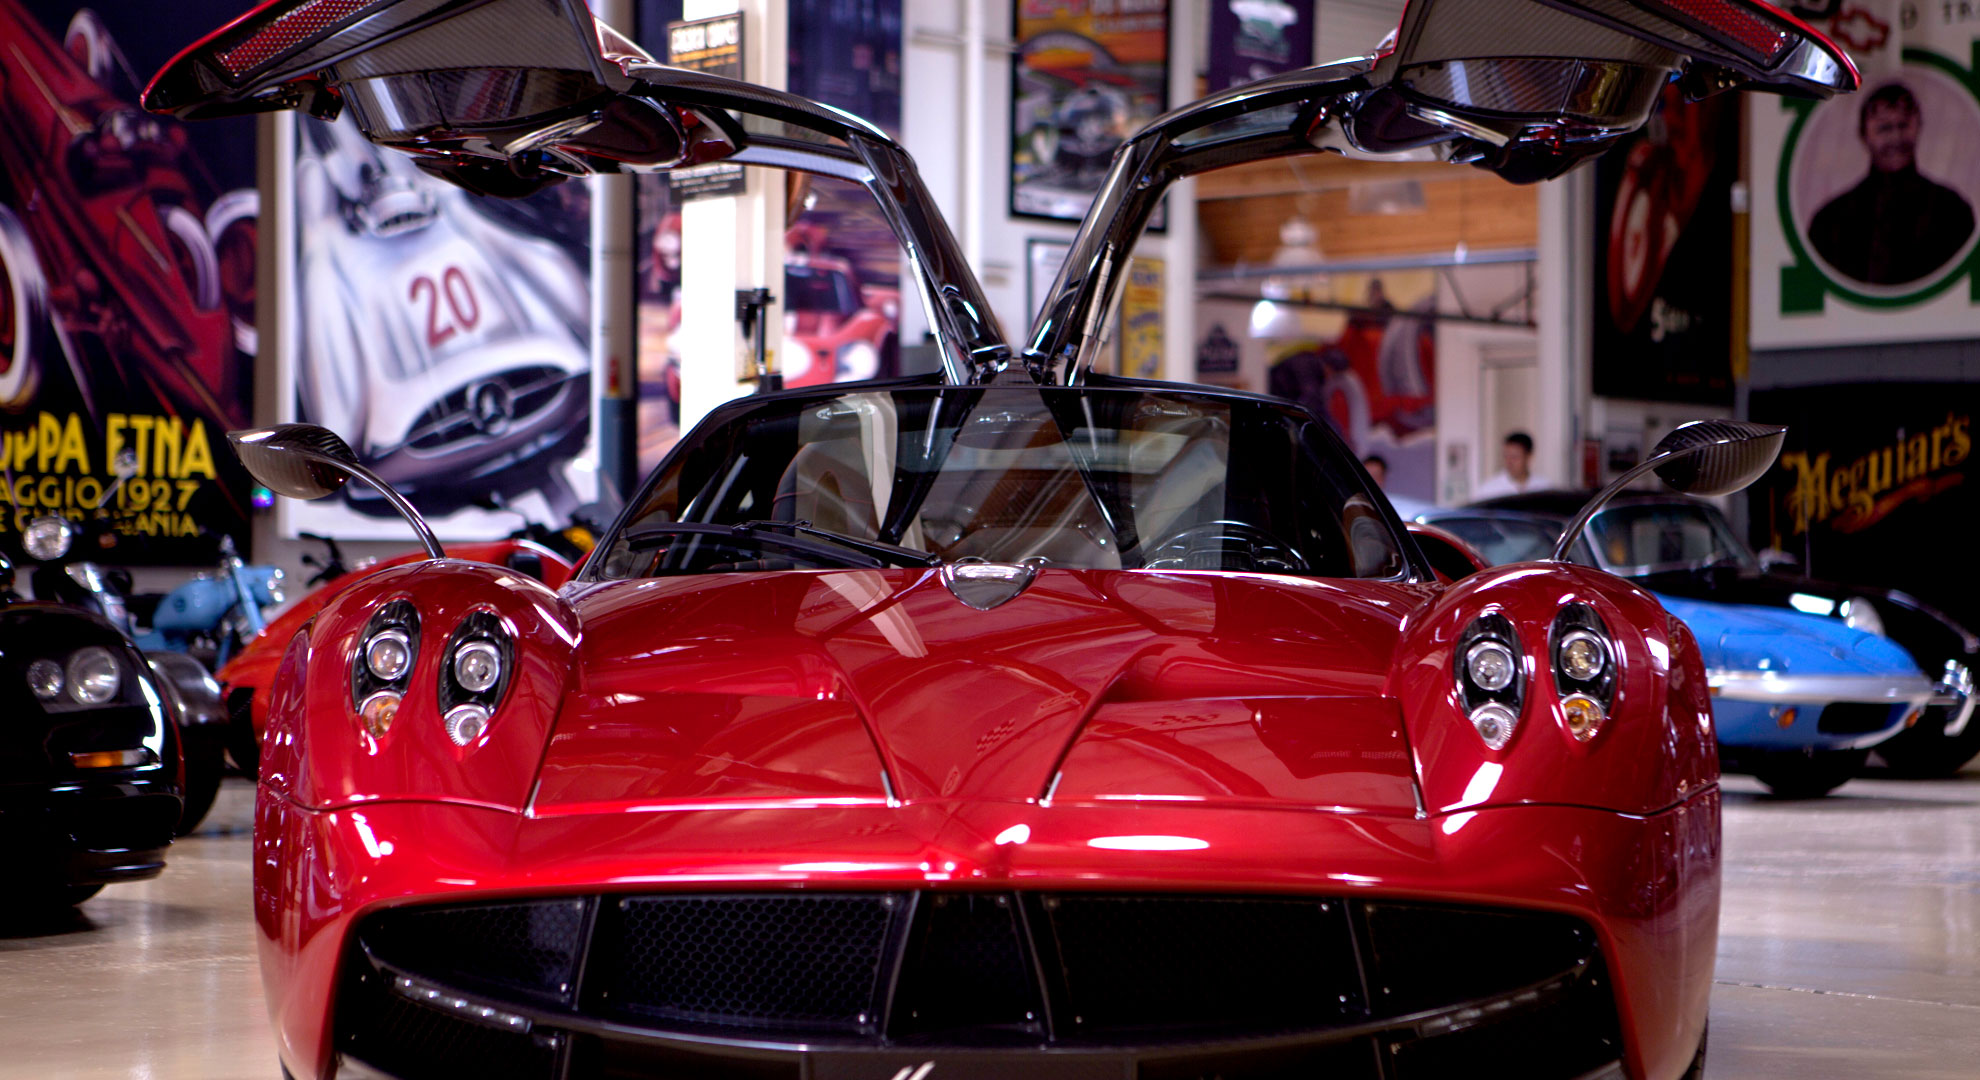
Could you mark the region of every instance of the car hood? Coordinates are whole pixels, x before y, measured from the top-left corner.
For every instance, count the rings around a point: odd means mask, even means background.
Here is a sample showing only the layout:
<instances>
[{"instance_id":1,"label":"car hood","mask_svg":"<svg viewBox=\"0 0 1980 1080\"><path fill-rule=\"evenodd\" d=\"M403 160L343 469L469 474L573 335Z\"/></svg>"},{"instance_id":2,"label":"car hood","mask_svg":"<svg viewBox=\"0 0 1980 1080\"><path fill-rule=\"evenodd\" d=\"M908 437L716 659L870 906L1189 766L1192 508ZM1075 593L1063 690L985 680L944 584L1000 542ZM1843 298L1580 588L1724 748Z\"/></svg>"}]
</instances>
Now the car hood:
<instances>
[{"instance_id":1,"label":"car hood","mask_svg":"<svg viewBox=\"0 0 1980 1080\"><path fill-rule=\"evenodd\" d=\"M1769 671L1778 674L1879 674L1916 675L1920 671L1906 650L1888 639L1853 629L1837 618L1807 614L1783 607L1699 601L1663 593L1654 594L1667 611L1689 625L1698 641L1707 669L1725 671Z\"/></svg>"},{"instance_id":2,"label":"car hood","mask_svg":"<svg viewBox=\"0 0 1980 1080\"><path fill-rule=\"evenodd\" d=\"M1426 598L1420 586L1223 574L1047 569L1017 598L985 613L958 602L934 570L741 573L579 586L568 593L582 622L578 681L551 734L532 807L539 814L797 801L847 805L930 799L1190 802L1413 812L1418 797L1397 702L1385 692L1402 617Z\"/></svg>"}]
</instances>

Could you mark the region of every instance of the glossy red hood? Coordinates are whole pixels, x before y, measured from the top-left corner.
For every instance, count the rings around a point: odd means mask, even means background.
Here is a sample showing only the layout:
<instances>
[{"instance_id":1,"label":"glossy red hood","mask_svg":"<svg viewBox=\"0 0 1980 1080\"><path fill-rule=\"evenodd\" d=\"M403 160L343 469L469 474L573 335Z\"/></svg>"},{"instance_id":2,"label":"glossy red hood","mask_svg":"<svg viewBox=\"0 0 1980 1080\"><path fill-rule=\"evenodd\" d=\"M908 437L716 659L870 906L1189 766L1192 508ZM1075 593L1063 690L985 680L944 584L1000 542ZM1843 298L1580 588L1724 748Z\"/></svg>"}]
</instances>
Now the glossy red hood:
<instances>
[{"instance_id":1,"label":"glossy red hood","mask_svg":"<svg viewBox=\"0 0 1980 1080\"><path fill-rule=\"evenodd\" d=\"M611 583L568 593L582 621L580 678L553 731L533 804L539 814L692 806L746 800L866 803L888 798L1088 801L1149 800L1413 812L1417 798L1398 706L1385 692L1400 621L1428 596L1417 586L1218 574L1045 570L1024 594L987 613L960 604L931 570L887 570L723 575Z\"/></svg>"}]
</instances>

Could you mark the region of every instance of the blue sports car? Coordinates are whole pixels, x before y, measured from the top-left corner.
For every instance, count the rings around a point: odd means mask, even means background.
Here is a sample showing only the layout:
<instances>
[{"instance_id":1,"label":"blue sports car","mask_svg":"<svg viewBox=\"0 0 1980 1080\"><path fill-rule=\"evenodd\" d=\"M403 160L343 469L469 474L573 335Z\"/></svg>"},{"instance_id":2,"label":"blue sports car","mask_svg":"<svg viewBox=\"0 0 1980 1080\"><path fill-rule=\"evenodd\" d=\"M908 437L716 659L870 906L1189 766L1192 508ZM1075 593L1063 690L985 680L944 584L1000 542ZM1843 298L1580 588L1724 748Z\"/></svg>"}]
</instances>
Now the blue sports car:
<instances>
[{"instance_id":1,"label":"blue sports car","mask_svg":"<svg viewBox=\"0 0 1980 1080\"><path fill-rule=\"evenodd\" d=\"M1729 770L1751 771L1776 794L1795 798L1826 794L1857 773L1874 747L1892 767L1913 774L1950 774L1980 751L1980 724L1974 723L1973 669L1980 660L1980 640L1948 618L1901 592L1834 585L1766 569L1711 503L1675 496L1633 495L1616 498L1590 520L1570 550L1571 559L1636 581L1694 630L1710 670L1722 761ZM1432 511L1419 518L1459 536L1492 565L1547 557L1587 496L1578 492L1543 492L1492 500L1469 508Z\"/></svg>"}]
</instances>

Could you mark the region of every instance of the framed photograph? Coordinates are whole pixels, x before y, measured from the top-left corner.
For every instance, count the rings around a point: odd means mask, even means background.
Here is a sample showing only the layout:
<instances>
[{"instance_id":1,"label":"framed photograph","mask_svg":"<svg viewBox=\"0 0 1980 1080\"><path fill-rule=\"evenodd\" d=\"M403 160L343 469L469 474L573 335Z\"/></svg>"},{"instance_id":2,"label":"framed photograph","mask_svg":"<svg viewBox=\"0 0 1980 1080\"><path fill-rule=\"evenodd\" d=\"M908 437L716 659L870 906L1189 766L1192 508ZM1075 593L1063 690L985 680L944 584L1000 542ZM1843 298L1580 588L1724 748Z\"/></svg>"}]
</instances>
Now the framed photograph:
<instances>
[{"instance_id":1,"label":"framed photograph","mask_svg":"<svg viewBox=\"0 0 1980 1080\"><path fill-rule=\"evenodd\" d=\"M1073 221L1083 218L1100 186L1115 149L1134 132L1167 109L1169 3L1120 5L1134 10L1099 15L1087 0L1029 0L1014 6L1010 210L1013 215ZM1150 228L1161 228L1163 213L1159 207Z\"/></svg>"}]
</instances>

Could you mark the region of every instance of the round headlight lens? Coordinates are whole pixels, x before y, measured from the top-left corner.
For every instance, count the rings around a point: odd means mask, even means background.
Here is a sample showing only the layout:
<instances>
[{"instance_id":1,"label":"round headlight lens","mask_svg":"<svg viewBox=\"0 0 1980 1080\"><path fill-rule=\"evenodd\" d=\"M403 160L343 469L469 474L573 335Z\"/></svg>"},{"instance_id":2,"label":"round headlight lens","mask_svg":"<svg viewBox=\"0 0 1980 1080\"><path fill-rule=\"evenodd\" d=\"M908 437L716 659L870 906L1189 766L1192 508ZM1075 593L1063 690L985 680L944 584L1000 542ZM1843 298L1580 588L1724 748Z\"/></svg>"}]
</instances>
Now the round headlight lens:
<instances>
[{"instance_id":1,"label":"round headlight lens","mask_svg":"<svg viewBox=\"0 0 1980 1080\"><path fill-rule=\"evenodd\" d=\"M1472 645L1466 654L1465 660L1467 675L1478 688L1490 692L1504 690L1513 683L1516 668L1513 654L1504 644L1493 640L1485 640Z\"/></svg>"},{"instance_id":2,"label":"round headlight lens","mask_svg":"<svg viewBox=\"0 0 1980 1080\"><path fill-rule=\"evenodd\" d=\"M486 692L497 684L502 674L501 652L494 644L486 641L473 641L465 644L457 651L453 663L454 677L462 688L472 693Z\"/></svg>"},{"instance_id":3,"label":"round headlight lens","mask_svg":"<svg viewBox=\"0 0 1980 1080\"><path fill-rule=\"evenodd\" d=\"M99 705L111 701L117 694L121 681L121 674L115 658L107 649L97 646L90 646L79 650L69 658L66 669L70 697L80 704Z\"/></svg>"},{"instance_id":4,"label":"round headlight lens","mask_svg":"<svg viewBox=\"0 0 1980 1080\"><path fill-rule=\"evenodd\" d=\"M373 738L382 737L391 727L402 700L401 695L396 692L387 690L378 692L365 699L359 710L365 729Z\"/></svg>"},{"instance_id":5,"label":"round headlight lens","mask_svg":"<svg viewBox=\"0 0 1980 1080\"><path fill-rule=\"evenodd\" d=\"M1469 717L1479 736L1490 749L1501 750L1507 745L1517 724L1517 715L1510 709L1497 703L1487 703L1473 710Z\"/></svg>"},{"instance_id":6,"label":"round headlight lens","mask_svg":"<svg viewBox=\"0 0 1980 1080\"><path fill-rule=\"evenodd\" d=\"M1873 604L1862 597L1852 597L1841 604L1839 613L1850 628L1879 637L1885 636L1885 627Z\"/></svg>"},{"instance_id":7,"label":"round headlight lens","mask_svg":"<svg viewBox=\"0 0 1980 1080\"><path fill-rule=\"evenodd\" d=\"M1607 650L1603 644L1594 634L1584 631L1575 631L1567 635L1562 642L1560 659L1562 671L1571 679L1583 682L1592 680L1600 676L1607 666Z\"/></svg>"},{"instance_id":8,"label":"round headlight lens","mask_svg":"<svg viewBox=\"0 0 1980 1080\"><path fill-rule=\"evenodd\" d=\"M408 669L412 659L410 639L404 631L395 628L383 630L374 635L366 642L364 654L367 669L378 679L389 682L399 679Z\"/></svg>"},{"instance_id":9,"label":"round headlight lens","mask_svg":"<svg viewBox=\"0 0 1980 1080\"><path fill-rule=\"evenodd\" d=\"M487 708L478 704L469 703L460 705L449 711L443 720L448 737L457 745L465 746L479 738L486 730L491 714Z\"/></svg>"},{"instance_id":10,"label":"round headlight lens","mask_svg":"<svg viewBox=\"0 0 1980 1080\"><path fill-rule=\"evenodd\" d=\"M1564 714L1569 731L1577 741L1586 742L1593 738L1606 719L1606 712L1601 703L1586 695L1572 694L1563 699Z\"/></svg>"},{"instance_id":11,"label":"round headlight lens","mask_svg":"<svg viewBox=\"0 0 1980 1080\"><path fill-rule=\"evenodd\" d=\"M39 700L48 701L58 698L65 686L66 682L61 664L53 660L43 658L35 660L28 665L26 671L26 678L30 687Z\"/></svg>"},{"instance_id":12,"label":"round headlight lens","mask_svg":"<svg viewBox=\"0 0 1980 1080\"><path fill-rule=\"evenodd\" d=\"M23 549L27 555L39 561L50 561L59 559L66 555L72 545L75 533L75 527L64 518L44 516L36 519L29 524L22 534Z\"/></svg>"}]
</instances>

